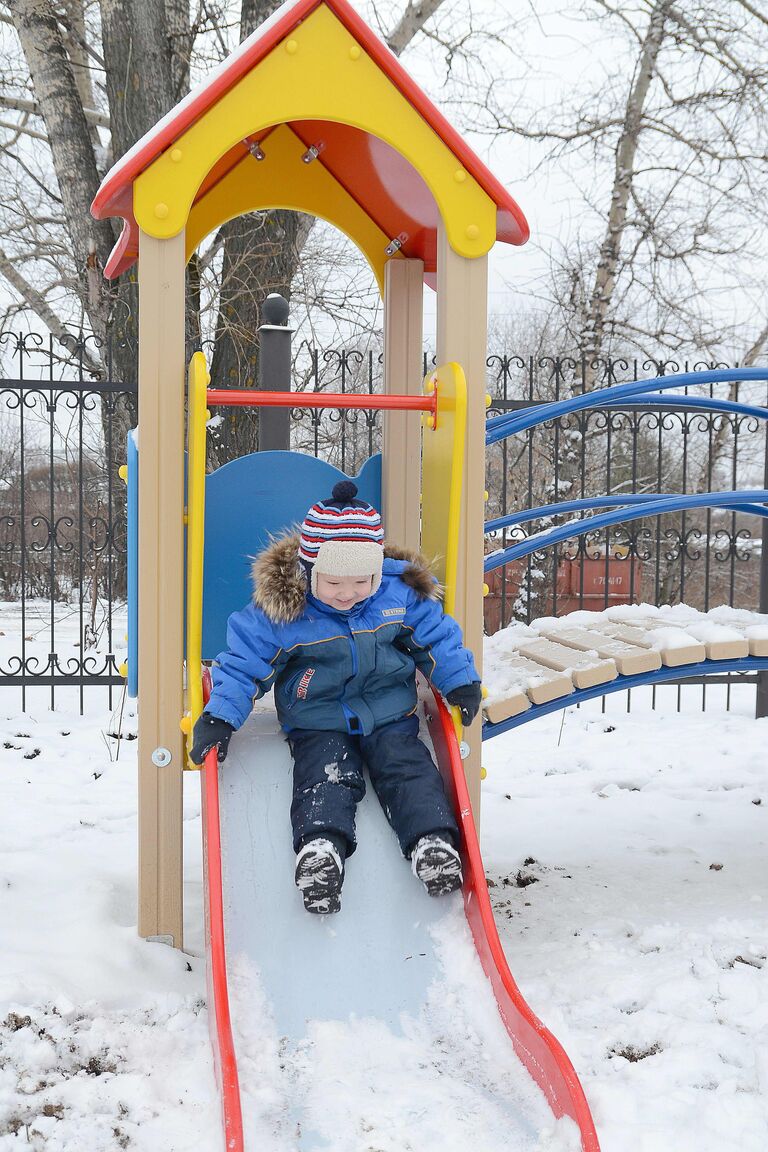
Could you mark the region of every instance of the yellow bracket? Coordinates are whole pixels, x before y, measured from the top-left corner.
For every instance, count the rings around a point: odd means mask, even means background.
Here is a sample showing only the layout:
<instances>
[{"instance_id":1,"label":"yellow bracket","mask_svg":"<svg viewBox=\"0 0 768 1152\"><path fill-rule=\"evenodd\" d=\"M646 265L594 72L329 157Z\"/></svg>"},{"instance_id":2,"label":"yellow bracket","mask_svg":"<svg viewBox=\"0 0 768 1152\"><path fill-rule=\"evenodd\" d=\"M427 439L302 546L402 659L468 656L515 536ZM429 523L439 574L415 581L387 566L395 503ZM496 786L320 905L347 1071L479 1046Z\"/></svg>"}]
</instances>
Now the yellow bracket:
<instances>
[{"instance_id":1,"label":"yellow bracket","mask_svg":"<svg viewBox=\"0 0 768 1152\"><path fill-rule=\"evenodd\" d=\"M424 432L422 466L422 549L429 558L435 560L437 575L444 587L444 604L447 614L455 611L466 425L466 380L462 368L456 363L449 363L438 368L425 379L424 390L428 395L437 389L438 398L436 426Z\"/></svg>"},{"instance_id":2,"label":"yellow bracket","mask_svg":"<svg viewBox=\"0 0 768 1152\"><path fill-rule=\"evenodd\" d=\"M186 630L186 657L188 714L181 719L180 725L187 739L187 752L191 743L190 737L195 723L203 709L202 684L202 633L203 575L205 499L207 391L210 378L203 352L196 352L190 361L188 377L188 458L187 535ZM187 768L196 770L200 767L193 763L187 756Z\"/></svg>"},{"instance_id":3,"label":"yellow bracket","mask_svg":"<svg viewBox=\"0 0 768 1152\"><path fill-rule=\"evenodd\" d=\"M463 483L466 427L467 389L464 372L458 363L449 363L439 367L424 379L424 393L430 394L437 390L437 421L423 434L422 467L422 550L429 559L435 561L436 573L444 587L444 609L449 614L454 614L456 602L462 487ZM461 741L462 729L459 708L453 707L451 712L457 737Z\"/></svg>"}]
</instances>

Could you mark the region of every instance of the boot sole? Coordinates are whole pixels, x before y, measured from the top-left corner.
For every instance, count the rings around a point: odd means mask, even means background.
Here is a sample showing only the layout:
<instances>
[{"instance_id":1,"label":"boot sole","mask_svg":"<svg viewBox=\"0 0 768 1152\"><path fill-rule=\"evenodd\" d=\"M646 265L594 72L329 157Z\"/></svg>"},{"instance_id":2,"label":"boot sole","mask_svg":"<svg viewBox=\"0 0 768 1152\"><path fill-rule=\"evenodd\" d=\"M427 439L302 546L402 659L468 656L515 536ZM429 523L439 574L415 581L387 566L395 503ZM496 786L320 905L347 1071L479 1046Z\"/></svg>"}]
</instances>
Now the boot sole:
<instances>
[{"instance_id":1,"label":"boot sole","mask_svg":"<svg viewBox=\"0 0 768 1152\"><path fill-rule=\"evenodd\" d=\"M340 895L343 877L332 859L319 861L309 853L298 863L295 874L295 881L302 894L305 910L315 914L328 914L338 912L341 907Z\"/></svg>"},{"instance_id":2,"label":"boot sole","mask_svg":"<svg viewBox=\"0 0 768 1152\"><path fill-rule=\"evenodd\" d=\"M437 896L449 894L460 889L463 883L463 878L460 860L437 846L433 849L427 849L423 852L416 870L416 874L430 896Z\"/></svg>"}]
</instances>

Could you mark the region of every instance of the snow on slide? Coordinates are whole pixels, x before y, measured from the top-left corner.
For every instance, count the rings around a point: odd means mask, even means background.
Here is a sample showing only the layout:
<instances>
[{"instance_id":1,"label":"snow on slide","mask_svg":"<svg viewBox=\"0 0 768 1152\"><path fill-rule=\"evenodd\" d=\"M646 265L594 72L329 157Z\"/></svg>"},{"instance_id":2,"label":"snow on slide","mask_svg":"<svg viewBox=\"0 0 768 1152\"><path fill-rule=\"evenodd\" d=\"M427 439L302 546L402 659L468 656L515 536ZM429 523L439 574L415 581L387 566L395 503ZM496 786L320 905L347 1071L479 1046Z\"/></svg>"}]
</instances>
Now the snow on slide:
<instances>
[{"instance_id":1,"label":"snow on slide","mask_svg":"<svg viewBox=\"0 0 768 1152\"><path fill-rule=\"evenodd\" d=\"M293 881L294 858L290 829L291 757L273 712L257 712L232 740L227 760L219 771L221 854L229 1000L242 1106L245 1152L462 1152L473 1146L486 1152L568 1152L598 1149L567 1115L556 1121L546 1097L516 1054L474 944L461 895L431 899L409 870L370 786L357 814L358 849L347 864L340 914L324 917L308 915ZM577 1100L554 1112L587 1110L570 1064ZM239 1147L230 1132L229 1150Z\"/></svg>"}]
</instances>

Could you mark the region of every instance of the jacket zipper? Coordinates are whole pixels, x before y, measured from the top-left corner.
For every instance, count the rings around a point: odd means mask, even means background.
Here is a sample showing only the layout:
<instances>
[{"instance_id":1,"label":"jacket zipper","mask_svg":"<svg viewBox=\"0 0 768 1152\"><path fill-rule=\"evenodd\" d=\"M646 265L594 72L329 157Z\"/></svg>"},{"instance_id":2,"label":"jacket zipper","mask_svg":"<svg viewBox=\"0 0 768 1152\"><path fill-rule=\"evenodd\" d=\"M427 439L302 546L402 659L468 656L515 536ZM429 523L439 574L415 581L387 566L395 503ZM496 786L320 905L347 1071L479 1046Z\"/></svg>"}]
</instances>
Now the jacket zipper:
<instances>
[{"instance_id":1,"label":"jacket zipper","mask_svg":"<svg viewBox=\"0 0 768 1152\"><path fill-rule=\"evenodd\" d=\"M359 668L356 646L351 627L347 622L348 632L348 641L350 646L352 661L352 674L346 684L350 683L357 675ZM352 727L349 720L352 718L357 722L356 727L356 731L360 732L360 723L359 718L355 712L342 700L341 702L347 725L348 730L352 733Z\"/></svg>"}]
</instances>

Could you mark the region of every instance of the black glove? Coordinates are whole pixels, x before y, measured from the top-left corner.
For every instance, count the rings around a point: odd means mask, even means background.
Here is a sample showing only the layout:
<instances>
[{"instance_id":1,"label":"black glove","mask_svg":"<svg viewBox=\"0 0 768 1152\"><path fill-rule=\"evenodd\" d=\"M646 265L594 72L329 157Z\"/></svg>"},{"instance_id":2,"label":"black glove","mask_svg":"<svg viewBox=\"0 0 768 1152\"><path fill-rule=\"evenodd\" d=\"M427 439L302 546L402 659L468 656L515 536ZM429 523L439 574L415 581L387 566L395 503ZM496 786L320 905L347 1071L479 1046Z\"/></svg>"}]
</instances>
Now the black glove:
<instances>
[{"instance_id":1,"label":"black glove","mask_svg":"<svg viewBox=\"0 0 768 1152\"><path fill-rule=\"evenodd\" d=\"M482 695L480 682L473 682L469 684L459 686L451 690L446 697L448 703L453 706L457 706L460 710L462 724L466 727L470 725L476 716L481 705Z\"/></svg>"},{"instance_id":2,"label":"black glove","mask_svg":"<svg viewBox=\"0 0 768 1152\"><path fill-rule=\"evenodd\" d=\"M234 729L232 725L220 718L204 712L196 722L193 732L193 743L189 753L190 759L197 764L202 764L211 749L218 745L218 762L224 761L227 754L229 742Z\"/></svg>"}]
</instances>

